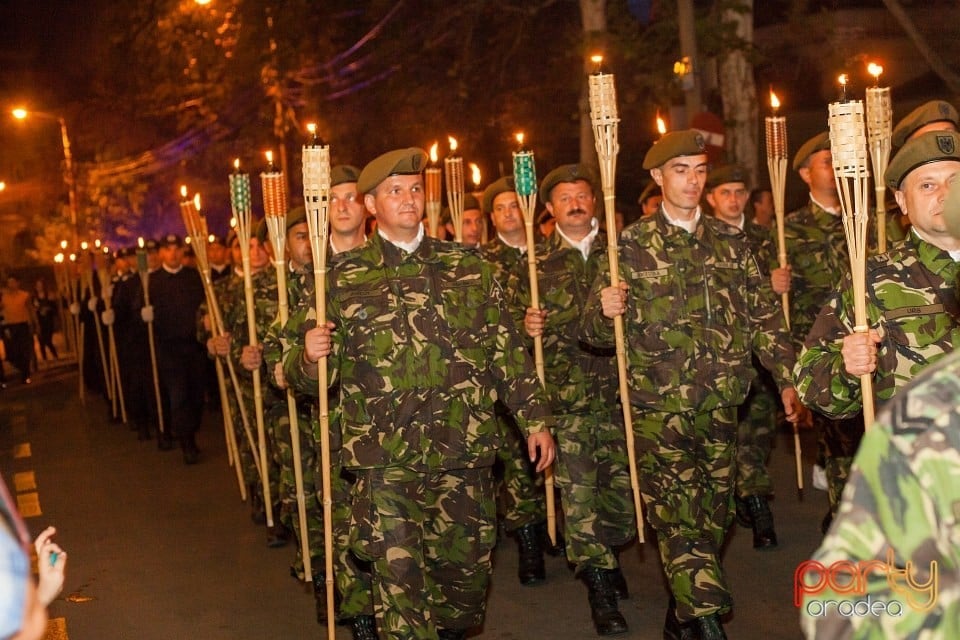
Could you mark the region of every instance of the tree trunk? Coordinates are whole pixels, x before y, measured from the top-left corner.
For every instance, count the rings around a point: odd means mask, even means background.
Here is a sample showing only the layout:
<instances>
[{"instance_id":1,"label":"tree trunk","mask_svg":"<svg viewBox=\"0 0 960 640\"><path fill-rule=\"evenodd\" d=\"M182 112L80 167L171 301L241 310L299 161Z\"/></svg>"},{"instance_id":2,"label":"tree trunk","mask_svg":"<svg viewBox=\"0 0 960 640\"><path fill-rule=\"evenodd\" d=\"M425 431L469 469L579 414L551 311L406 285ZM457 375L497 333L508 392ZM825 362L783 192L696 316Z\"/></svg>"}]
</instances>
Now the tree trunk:
<instances>
[{"instance_id":1,"label":"tree trunk","mask_svg":"<svg viewBox=\"0 0 960 640\"><path fill-rule=\"evenodd\" d=\"M934 50L916 28L909 16L898 0L883 0L884 4L895 18L931 68L944 82L951 93L960 95L960 76L952 70Z\"/></svg>"},{"instance_id":2,"label":"tree trunk","mask_svg":"<svg viewBox=\"0 0 960 640\"><path fill-rule=\"evenodd\" d=\"M719 70L726 134L725 147L729 160L742 165L746 168L751 179L751 186L756 186L758 174L758 107L753 65L747 60L746 51L753 44L753 0L742 0L743 11L729 9L724 12L723 21L735 25L737 37L743 41L743 46L728 52L721 59Z\"/></svg>"},{"instance_id":3,"label":"tree trunk","mask_svg":"<svg viewBox=\"0 0 960 640\"><path fill-rule=\"evenodd\" d=\"M606 0L580 0L580 4L586 53L584 58L583 75L580 98L578 102L580 117L580 163L595 167L599 166L590 115L589 96L587 76L595 70L590 58L595 52L606 56L607 52L602 50L606 42L607 25L606 12Z\"/></svg>"}]
</instances>

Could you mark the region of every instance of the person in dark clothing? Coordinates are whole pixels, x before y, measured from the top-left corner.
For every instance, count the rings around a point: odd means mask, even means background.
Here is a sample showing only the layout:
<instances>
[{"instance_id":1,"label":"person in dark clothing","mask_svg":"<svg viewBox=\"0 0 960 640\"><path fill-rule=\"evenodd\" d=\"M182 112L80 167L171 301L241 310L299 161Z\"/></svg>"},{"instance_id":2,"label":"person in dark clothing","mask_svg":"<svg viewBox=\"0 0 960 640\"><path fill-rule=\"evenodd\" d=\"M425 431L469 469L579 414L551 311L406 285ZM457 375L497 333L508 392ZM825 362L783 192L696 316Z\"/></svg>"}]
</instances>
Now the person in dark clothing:
<instances>
[{"instance_id":1,"label":"person in dark clothing","mask_svg":"<svg viewBox=\"0 0 960 640\"><path fill-rule=\"evenodd\" d=\"M178 235L169 234L160 241L160 257L163 265L151 278L151 306L143 309L142 317L146 321L153 319L156 337L158 368L162 389L166 397L165 416L169 416L166 438L173 437L178 439L186 464L195 464L200 459L195 437L201 422L204 403L204 376L206 355L196 336L196 319L198 310L205 297L201 279L196 270L183 265L183 242Z\"/></svg>"},{"instance_id":2,"label":"person in dark clothing","mask_svg":"<svg viewBox=\"0 0 960 640\"><path fill-rule=\"evenodd\" d=\"M47 350L51 353L53 359L60 357L52 340L55 328L58 309L56 299L47 290L45 281L41 278L35 282L35 291L32 301L35 315L37 319L37 332L40 354L43 359L47 361Z\"/></svg>"}]
</instances>

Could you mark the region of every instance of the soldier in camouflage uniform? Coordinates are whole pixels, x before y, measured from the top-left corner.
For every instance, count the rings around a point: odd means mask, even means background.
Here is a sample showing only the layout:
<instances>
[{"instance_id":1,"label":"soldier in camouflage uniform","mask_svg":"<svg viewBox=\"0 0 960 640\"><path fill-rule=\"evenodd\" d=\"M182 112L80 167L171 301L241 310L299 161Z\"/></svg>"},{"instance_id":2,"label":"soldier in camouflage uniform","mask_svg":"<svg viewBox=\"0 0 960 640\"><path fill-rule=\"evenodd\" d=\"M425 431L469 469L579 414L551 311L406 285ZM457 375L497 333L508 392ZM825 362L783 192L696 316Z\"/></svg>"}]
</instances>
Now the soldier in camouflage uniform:
<instances>
[{"instance_id":1,"label":"soldier in camouflage uniform","mask_svg":"<svg viewBox=\"0 0 960 640\"><path fill-rule=\"evenodd\" d=\"M768 497L774 492L767 465L776 434L778 393L773 377L753 357L755 376L746 401L738 410L736 461L737 476L736 481L737 517L741 524L753 528L753 548L766 549L776 547L778 543ZM744 211L748 197L746 169L737 165L728 165L710 170L706 184L706 199L716 218L743 231L749 245L764 275L768 276L769 255L776 251L769 229L747 219ZM776 268L772 277L789 277L787 270Z\"/></svg>"},{"instance_id":2,"label":"soldier in camouflage uniform","mask_svg":"<svg viewBox=\"0 0 960 640\"><path fill-rule=\"evenodd\" d=\"M217 355L230 358L241 366L236 367L245 409L251 430L255 432L257 421L252 374L253 370L261 369L261 394L267 445L267 458L260 463L266 465L272 509L277 518L267 532L267 543L270 548L284 546L291 535L280 517L282 508L279 486L281 465L278 457L273 424L265 418L276 410L273 406L286 402L277 389L267 384L262 365L261 345L268 328L277 316L277 287L275 271L271 268L268 246L261 240L262 234L252 234L249 243L251 280L253 289L254 315L258 347L249 346L246 300L243 277L222 280L230 283L223 300L219 300L224 324L225 334L212 340L214 350ZM249 442L242 426L242 420L238 419L234 423L240 425L237 440L245 477L251 485L251 496L259 496L263 501L262 482L254 464ZM239 242L232 244L235 265L241 264ZM251 497L252 505L257 500Z\"/></svg>"},{"instance_id":3,"label":"soldier in camouflage uniform","mask_svg":"<svg viewBox=\"0 0 960 640\"><path fill-rule=\"evenodd\" d=\"M339 464L340 433L336 408L333 404L329 421L331 434L332 462L331 470L334 543L335 547L334 572L339 597L338 612L340 620L349 620L354 640L376 639L369 569L349 552L349 528L350 510L347 498L353 479ZM322 504L322 494L319 419L316 411L315 392L297 395L304 488L318 622L326 622L326 598ZM329 257L335 263L339 256L363 243L365 211L355 188L359 170L349 165L336 165L331 170ZM315 299L311 248L305 209L299 207L288 213L286 247L289 255L288 300L291 319L307 312ZM276 320L264 340L264 356L272 383L283 390L287 387L282 373L283 329ZM288 460L281 473L281 489L284 493L285 509L292 512L291 528L299 538L299 523L291 458L287 455ZM285 413L277 418L277 431L280 441L289 443L288 417ZM302 560L296 570L302 572Z\"/></svg>"},{"instance_id":4,"label":"soldier in camouflage uniform","mask_svg":"<svg viewBox=\"0 0 960 640\"><path fill-rule=\"evenodd\" d=\"M849 255L841 214L841 207L834 177L828 132L822 132L804 143L795 155L792 165L809 188L809 203L785 217L785 241L791 278L786 287L774 283L774 291L779 294L789 290L790 321L795 350L799 353L819 311L850 270ZM818 432L820 455L824 463L830 506L821 526L824 530L835 512L850 465L863 431L863 419L861 414L842 419L831 419L817 411L812 411L813 423ZM771 267L776 264L776 256L770 256Z\"/></svg>"},{"instance_id":5,"label":"soldier in camouflage uniform","mask_svg":"<svg viewBox=\"0 0 960 640\"><path fill-rule=\"evenodd\" d=\"M836 520L812 559L799 567L794 594L801 611L801 622L806 638L960 638L960 547L956 537L960 484L952 480L960 474L960 357L954 353L933 364L896 394L883 409L865 436L858 451ZM955 180L942 209L947 230L955 238L960 238L960 188ZM873 568L860 570L865 579L861 586L848 571L870 564ZM866 600L870 614L850 615L858 610L862 613ZM943 184L935 187L937 201L942 197Z\"/></svg>"},{"instance_id":6,"label":"soldier in camouflage uniform","mask_svg":"<svg viewBox=\"0 0 960 640\"><path fill-rule=\"evenodd\" d=\"M518 579L522 585L538 584L546 579L543 542L546 531L545 497L540 474L534 474L532 466L524 454L526 448L523 436L506 407L497 402L497 418L501 433L507 445L497 449L503 472L503 483L499 493L504 529L516 538L519 552ZM517 293L519 283L528 281L527 245L523 214L520 208L513 177L509 176L499 179L487 187L483 195L482 210L490 215L497 236L482 248L483 256L495 267L495 277L503 289L508 301ZM514 321L519 327L524 315L521 308L514 313Z\"/></svg>"},{"instance_id":7,"label":"soldier in camouflage uniform","mask_svg":"<svg viewBox=\"0 0 960 640\"><path fill-rule=\"evenodd\" d=\"M575 573L587 584L594 627L599 635L623 634L629 629L618 607L618 597L627 597L626 584L619 567L616 550L636 536L636 521L632 498L622 413L618 403L615 351L611 348L596 348L580 340L580 322L591 287L597 277L601 260L606 253L606 234L601 232L595 214L597 182L592 172L582 165L564 165L545 175L539 190L540 198L557 221L554 233L537 247L540 309L531 308L529 287L522 286L518 302L526 309L525 328L530 337L542 336L546 378L546 390L557 425L555 431L559 451L556 478L561 491L564 514L567 559L575 565Z\"/></svg>"},{"instance_id":8,"label":"soldier in camouflage uniform","mask_svg":"<svg viewBox=\"0 0 960 640\"><path fill-rule=\"evenodd\" d=\"M885 254L869 258L866 271L866 308L869 331L854 332L853 290L849 277L821 311L809 335L797 366L798 388L805 402L831 417L847 417L863 410L859 375L873 374L873 391L879 402L887 401L922 369L952 351L960 336L960 305L955 288L959 272L960 242L948 233L943 220L943 200L948 184L960 171L960 133L933 131L907 142L890 163L885 178L903 212L910 218L912 228L909 238Z\"/></svg>"},{"instance_id":9,"label":"soldier in camouflage uniform","mask_svg":"<svg viewBox=\"0 0 960 640\"><path fill-rule=\"evenodd\" d=\"M623 231L619 244L621 287L611 287L607 272L599 276L584 315L584 338L596 346L613 344L613 317L624 315L630 391L641 488L649 521L657 535L660 553L672 597L664 627L664 638L726 638L719 617L730 610L733 602L720 565L720 551L733 516L734 464L737 407L746 399L752 375L751 353L756 355L777 381L788 422L797 420L799 402L790 380L790 364L794 359L782 312L741 231L700 213L699 203L708 168L703 135L691 130L667 133L647 154L643 165L663 189L664 200L658 213L635 223Z\"/></svg>"},{"instance_id":10,"label":"soldier in camouflage uniform","mask_svg":"<svg viewBox=\"0 0 960 640\"><path fill-rule=\"evenodd\" d=\"M534 372L490 268L475 251L426 237L421 223L425 206L422 174L427 156L421 149L401 149L386 153L365 166L357 182L367 210L377 217L377 232L365 245L346 254L328 273L327 323L294 338L284 356L284 375L293 388L308 392L317 386L317 360L329 356L330 383L339 386L343 465L358 476L352 491L351 547L358 556L373 563L376 618L384 638L464 639L467 630L482 623L495 533L495 512L491 466L501 443L492 406L499 397L507 404L528 436L528 457L539 458L538 472L550 465L556 452L548 428L549 412ZM306 329L314 311L290 324Z\"/></svg>"}]
</instances>

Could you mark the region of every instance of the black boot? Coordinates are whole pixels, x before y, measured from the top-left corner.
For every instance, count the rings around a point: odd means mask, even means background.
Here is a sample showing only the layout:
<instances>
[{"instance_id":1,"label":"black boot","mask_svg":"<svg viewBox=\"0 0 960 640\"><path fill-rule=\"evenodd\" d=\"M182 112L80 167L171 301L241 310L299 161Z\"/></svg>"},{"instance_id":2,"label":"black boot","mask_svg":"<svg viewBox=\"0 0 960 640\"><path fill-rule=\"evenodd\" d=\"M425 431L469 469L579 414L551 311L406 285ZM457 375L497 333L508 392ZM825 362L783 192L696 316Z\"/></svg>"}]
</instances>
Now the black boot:
<instances>
[{"instance_id":1,"label":"black boot","mask_svg":"<svg viewBox=\"0 0 960 640\"><path fill-rule=\"evenodd\" d=\"M461 630L438 629L438 636L439 640L462 640L466 638L466 630Z\"/></svg>"},{"instance_id":2,"label":"black boot","mask_svg":"<svg viewBox=\"0 0 960 640\"><path fill-rule=\"evenodd\" d=\"M539 534L541 545L545 552L552 557L561 557L565 556L565 541L559 528L555 531L556 539L556 545L550 540L546 521L541 521L535 525Z\"/></svg>"},{"instance_id":3,"label":"black boot","mask_svg":"<svg viewBox=\"0 0 960 640\"><path fill-rule=\"evenodd\" d=\"M752 523L753 537L753 548L758 549L771 549L777 547L778 543L772 514L766 497L761 495L751 495L744 499Z\"/></svg>"},{"instance_id":4,"label":"black boot","mask_svg":"<svg viewBox=\"0 0 960 640\"><path fill-rule=\"evenodd\" d=\"M581 572L581 578L588 587L588 596L593 621L597 634L603 636L620 634L628 631L627 623L618 609L618 602L616 589L609 582L606 572L602 569L594 567L588 567Z\"/></svg>"},{"instance_id":5,"label":"black boot","mask_svg":"<svg viewBox=\"0 0 960 640\"><path fill-rule=\"evenodd\" d=\"M353 640L378 640L375 619L373 615L360 615L351 619L350 625L351 627L351 636Z\"/></svg>"},{"instance_id":6,"label":"black boot","mask_svg":"<svg viewBox=\"0 0 960 640\"><path fill-rule=\"evenodd\" d=\"M752 517L747 506L746 499L735 495L735 508L736 520L739 525L745 528L751 528L753 524Z\"/></svg>"},{"instance_id":7,"label":"black boot","mask_svg":"<svg viewBox=\"0 0 960 640\"><path fill-rule=\"evenodd\" d=\"M174 449L174 443L171 437L168 432L159 432L158 435L158 449L161 451L168 451Z\"/></svg>"},{"instance_id":8,"label":"black boot","mask_svg":"<svg viewBox=\"0 0 960 640\"><path fill-rule=\"evenodd\" d=\"M181 448L183 455L184 463L187 465L191 465L196 464L199 460L199 450L195 442L193 435L181 436Z\"/></svg>"},{"instance_id":9,"label":"black boot","mask_svg":"<svg viewBox=\"0 0 960 640\"><path fill-rule=\"evenodd\" d=\"M265 508L262 496L260 492L260 485L257 483L251 483L247 485L249 503L251 507L251 519L255 524L262 525L266 524L266 519Z\"/></svg>"},{"instance_id":10,"label":"black boot","mask_svg":"<svg viewBox=\"0 0 960 640\"><path fill-rule=\"evenodd\" d=\"M663 631L663 640L698 640L699 636L697 626L693 623L687 623L681 624L676 616L676 601L672 594L669 600Z\"/></svg>"},{"instance_id":11,"label":"black boot","mask_svg":"<svg viewBox=\"0 0 960 640\"><path fill-rule=\"evenodd\" d=\"M728 640L723 628L718 614L711 614L706 616L696 618L695 622L699 633L697 637L701 640Z\"/></svg>"},{"instance_id":12,"label":"black boot","mask_svg":"<svg viewBox=\"0 0 960 640\"><path fill-rule=\"evenodd\" d=\"M545 567L542 546L536 524L531 524L520 527L515 531L519 552L518 577L521 585L528 586L541 583L545 580Z\"/></svg>"},{"instance_id":13,"label":"black boot","mask_svg":"<svg viewBox=\"0 0 960 640\"><path fill-rule=\"evenodd\" d=\"M286 546L289 542L291 535L290 530L285 526L279 522L275 522L274 526L270 527L267 527L267 546L270 548L278 548Z\"/></svg>"},{"instance_id":14,"label":"black boot","mask_svg":"<svg viewBox=\"0 0 960 640\"><path fill-rule=\"evenodd\" d=\"M629 599L630 596L628 586L625 578L619 565L617 568L604 570L610 584L615 590L619 599L624 600Z\"/></svg>"}]
</instances>

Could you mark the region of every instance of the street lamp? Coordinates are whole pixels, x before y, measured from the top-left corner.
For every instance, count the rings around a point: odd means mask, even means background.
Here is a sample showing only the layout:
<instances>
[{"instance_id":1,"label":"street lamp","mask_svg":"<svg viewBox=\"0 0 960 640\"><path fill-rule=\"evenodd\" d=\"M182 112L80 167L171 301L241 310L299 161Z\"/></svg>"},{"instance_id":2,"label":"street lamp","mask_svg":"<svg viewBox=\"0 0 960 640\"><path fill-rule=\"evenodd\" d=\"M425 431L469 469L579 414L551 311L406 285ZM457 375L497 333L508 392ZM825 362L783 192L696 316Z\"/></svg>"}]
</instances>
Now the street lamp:
<instances>
[{"instance_id":1,"label":"street lamp","mask_svg":"<svg viewBox=\"0 0 960 640\"><path fill-rule=\"evenodd\" d=\"M11 113L15 119L23 120L30 116L58 122L60 126L65 165L64 170L64 180L68 188L69 204L74 247L78 246L78 214L76 184L70 144L66 123L63 117L39 111L28 111L23 108L14 108Z\"/></svg>"}]
</instances>

